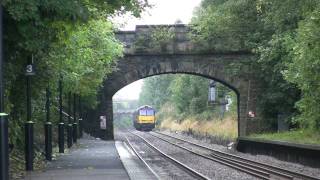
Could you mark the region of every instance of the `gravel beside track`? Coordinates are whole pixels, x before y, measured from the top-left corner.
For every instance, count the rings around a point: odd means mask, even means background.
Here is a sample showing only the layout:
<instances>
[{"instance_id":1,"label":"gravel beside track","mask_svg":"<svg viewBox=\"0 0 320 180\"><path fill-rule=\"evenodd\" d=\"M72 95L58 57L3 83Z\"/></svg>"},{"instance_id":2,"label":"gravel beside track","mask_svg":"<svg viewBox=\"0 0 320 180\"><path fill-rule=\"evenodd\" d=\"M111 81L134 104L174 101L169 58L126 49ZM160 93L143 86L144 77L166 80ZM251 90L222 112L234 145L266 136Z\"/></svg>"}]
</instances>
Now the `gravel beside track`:
<instances>
[{"instance_id":1,"label":"gravel beside track","mask_svg":"<svg viewBox=\"0 0 320 180\"><path fill-rule=\"evenodd\" d=\"M200 157L180 148L176 147L153 136L152 137L149 133L135 131L135 134L136 133L142 136L152 143L157 147L162 150L169 155L173 156L173 157L192 168L213 179L221 179L226 180L230 179L234 180L235 179L239 180L246 179L246 180L251 179L257 179L257 178L242 172L241 172L220 164L204 158Z\"/></svg>"},{"instance_id":2,"label":"gravel beside track","mask_svg":"<svg viewBox=\"0 0 320 180\"><path fill-rule=\"evenodd\" d=\"M161 133L163 133L187 140L191 142L197 143L211 148L217 149L217 150L229 153L246 158L250 159L254 161L265 163L271 165L276 166L300 173L305 174L319 178L320 178L320 169L318 168L314 168L294 163L282 161L272 157L263 155L255 155L247 154L235 151L236 150L231 150L227 149L227 147L220 145L208 143L206 139L203 139L199 140L185 134L179 133L174 133L167 131L161 131Z\"/></svg>"}]
</instances>

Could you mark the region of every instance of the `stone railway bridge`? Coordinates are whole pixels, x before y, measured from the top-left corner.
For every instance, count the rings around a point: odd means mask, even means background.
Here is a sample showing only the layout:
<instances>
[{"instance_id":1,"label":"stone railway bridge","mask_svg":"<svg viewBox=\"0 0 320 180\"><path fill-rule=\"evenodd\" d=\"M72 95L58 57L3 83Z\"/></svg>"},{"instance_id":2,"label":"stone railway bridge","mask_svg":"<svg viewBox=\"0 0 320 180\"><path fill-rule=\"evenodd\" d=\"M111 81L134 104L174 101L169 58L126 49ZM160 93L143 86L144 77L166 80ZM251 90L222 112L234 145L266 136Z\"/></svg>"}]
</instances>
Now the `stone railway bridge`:
<instances>
[{"instance_id":1,"label":"stone railway bridge","mask_svg":"<svg viewBox=\"0 0 320 180\"><path fill-rule=\"evenodd\" d=\"M121 122L120 122L122 118L127 117L128 117L132 118L134 114L135 110L129 110L127 111L121 111L113 112L113 120L118 121L117 125L118 123L119 125L119 121L121 125Z\"/></svg>"},{"instance_id":2,"label":"stone railway bridge","mask_svg":"<svg viewBox=\"0 0 320 180\"><path fill-rule=\"evenodd\" d=\"M193 42L188 38L189 28L185 25L152 26L142 25L136 27L136 31L121 31L116 34L118 39L124 44L125 50L125 55L117 62L117 71L113 72L105 81L99 97L100 104L97 109L93 110L89 113L90 123L96 126L93 130L92 134L99 136L105 139L113 139L113 119L112 96L119 90L129 84L140 79L156 75L172 73L181 73L197 75L215 80L227 86L235 91L238 97L238 130L239 136L244 136L259 130L261 125L261 119L256 111L257 96L259 88L255 75L252 73L250 65L256 60L255 56L247 52L234 52L229 51L219 52L212 51L208 52L201 49L201 45ZM152 34L158 30L167 31L173 35L168 39L153 43ZM105 115L107 120L107 130L102 132L99 128L99 116ZM252 118L247 115L249 111L256 112L256 117Z\"/></svg>"}]
</instances>

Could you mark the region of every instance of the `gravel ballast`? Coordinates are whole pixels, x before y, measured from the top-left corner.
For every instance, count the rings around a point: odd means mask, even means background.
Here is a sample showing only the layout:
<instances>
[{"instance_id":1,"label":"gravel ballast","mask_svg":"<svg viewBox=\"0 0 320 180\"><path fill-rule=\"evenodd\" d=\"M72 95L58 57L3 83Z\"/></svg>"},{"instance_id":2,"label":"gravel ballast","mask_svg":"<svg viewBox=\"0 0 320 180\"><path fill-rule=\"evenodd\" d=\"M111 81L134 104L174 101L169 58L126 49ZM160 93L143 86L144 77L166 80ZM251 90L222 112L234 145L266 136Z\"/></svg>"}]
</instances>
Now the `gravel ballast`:
<instances>
[{"instance_id":1,"label":"gravel ballast","mask_svg":"<svg viewBox=\"0 0 320 180\"><path fill-rule=\"evenodd\" d=\"M174 164L163 157L158 153L145 144L142 140L137 137L134 136L129 134L126 134L126 135L132 144L133 146L140 155L146 162L156 173L160 178L161 179L179 179L190 180L194 179L194 178L179 168L174 165Z\"/></svg>"},{"instance_id":2,"label":"gravel ballast","mask_svg":"<svg viewBox=\"0 0 320 180\"><path fill-rule=\"evenodd\" d=\"M192 168L212 179L235 180L233 179L242 180L257 179L257 178L242 172L236 170L216 162L200 157L184 150L178 147L176 147L170 144L150 135L147 133L141 132L137 133L145 138L154 145L169 155L173 157Z\"/></svg>"},{"instance_id":3,"label":"gravel ballast","mask_svg":"<svg viewBox=\"0 0 320 180\"><path fill-rule=\"evenodd\" d=\"M233 154L259 162L265 163L270 165L277 166L283 168L300 173L307 174L315 177L320 178L320 169L318 168L314 168L295 163L288 162L279 160L273 157L262 155L255 155L247 154L236 151L232 149L231 150L229 149L225 146L209 143L205 138L203 139L197 139L191 136L182 133L176 132L165 131L161 131L161 133L167 134L173 136L184 139L185 140L203 145L221 151Z\"/></svg>"}]
</instances>

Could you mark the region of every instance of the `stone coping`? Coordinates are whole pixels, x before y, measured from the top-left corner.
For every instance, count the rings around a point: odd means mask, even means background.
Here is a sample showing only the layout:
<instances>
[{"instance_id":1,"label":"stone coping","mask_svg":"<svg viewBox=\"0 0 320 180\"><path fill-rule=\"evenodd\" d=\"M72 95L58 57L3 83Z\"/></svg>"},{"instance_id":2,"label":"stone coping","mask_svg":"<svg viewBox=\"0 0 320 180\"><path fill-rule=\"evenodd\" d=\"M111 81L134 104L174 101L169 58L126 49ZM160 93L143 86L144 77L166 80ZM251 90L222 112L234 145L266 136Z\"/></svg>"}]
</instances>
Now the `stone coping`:
<instances>
[{"instance_id":1,"label":"stone coping","mask_svg":"<svg viewBox=\"0 0 320 180\"><path fill-rule=\"evenodd\" d=\"M320 145L306 144L302 144L289 142L273 140L268 140L260 138L244 137L238 137L237 140L247 141L259 143L269 144L283 146L302 149L307 149L311 150L320 151Z\"/></svg>"}]
</instances>

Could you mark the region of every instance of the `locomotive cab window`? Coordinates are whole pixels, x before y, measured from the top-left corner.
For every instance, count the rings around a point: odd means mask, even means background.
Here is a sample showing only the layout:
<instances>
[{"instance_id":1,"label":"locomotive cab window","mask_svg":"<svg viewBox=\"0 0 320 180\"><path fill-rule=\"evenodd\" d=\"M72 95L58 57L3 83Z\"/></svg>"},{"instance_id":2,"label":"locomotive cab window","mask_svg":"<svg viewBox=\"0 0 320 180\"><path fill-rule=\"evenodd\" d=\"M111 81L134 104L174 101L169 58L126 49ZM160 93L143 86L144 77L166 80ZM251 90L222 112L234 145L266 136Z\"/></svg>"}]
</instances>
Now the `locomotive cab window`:
<instances>
[{"instance_id":1,"label":"locomotive cab window","mask_svg":"<svg viewBox=\"0 0 320 180\"><path fill-rule=\"evenodd\" d=\"M147 114L147 110L146 109L142 109L139 111L139 115L142 116L146 116Z\"/></svg>"},{"instance_id":2,"label":"locomotive cab window","mask_svg":"<svg viewBox=\"0 0 320 180\"><path fill-rule=\"evenodd\" d=\"M142 116L154 116L154 114L155 114L153 109L142 109L139 111L139 115Z\"/></svg>"},{"instance_id":3,"label":"locomotive cab window","mask_svg":"<svg viewBox=\"0 0 320 180\"><path fill-rule=\"evenodd\" d=\"M146 112L147 116L152 116L156 113L153 112L155 111L151 109L147 109Z\"/></svg>"}]
</instances>

